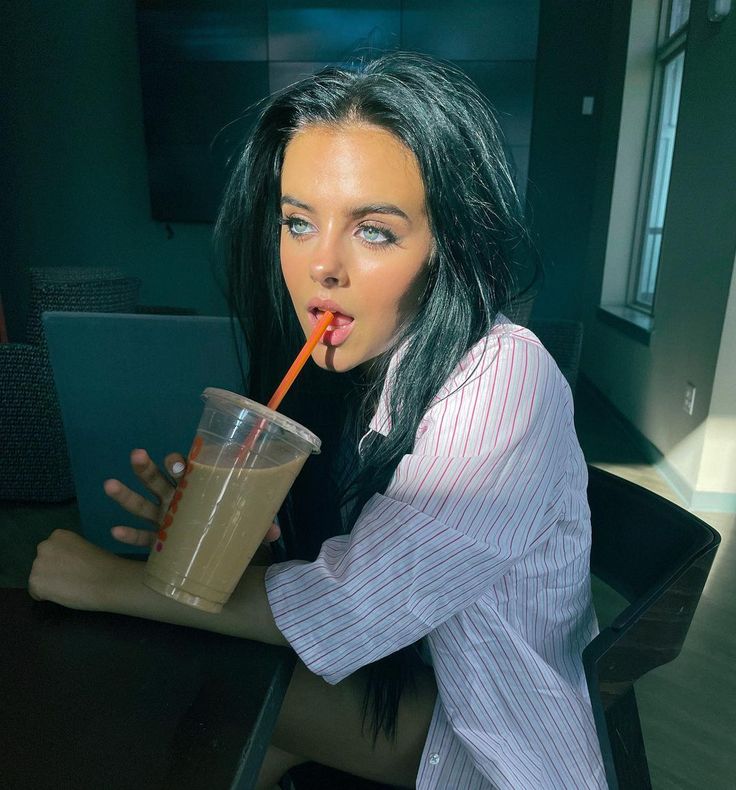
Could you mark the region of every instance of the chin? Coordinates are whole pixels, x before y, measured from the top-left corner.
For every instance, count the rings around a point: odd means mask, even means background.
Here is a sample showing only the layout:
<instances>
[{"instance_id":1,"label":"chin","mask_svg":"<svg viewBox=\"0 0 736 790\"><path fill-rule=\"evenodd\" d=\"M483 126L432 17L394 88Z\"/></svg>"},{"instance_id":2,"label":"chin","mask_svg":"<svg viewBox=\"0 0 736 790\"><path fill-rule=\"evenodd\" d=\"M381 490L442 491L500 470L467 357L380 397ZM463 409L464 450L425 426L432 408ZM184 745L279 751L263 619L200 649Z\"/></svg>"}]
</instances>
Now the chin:
<instances>
[{"instance_id":1,"label":"chin","mask_svg":"<svg viewBox=\"0 0 736 790\"><path fill-rule=\"evenodd\" d=\"M332 347L319 344L312 353L312 360L323 370L338 373L344 373L361 368L365 374L371 375L372 365L384 355L388 349L377 353L359 354L347 349L343 346Z\"/></svg>"},{"instance_id":2,"label":"chin","mask_svg":"<svg viewBox=\"0 0 736 790\"><path fill-rule=\"evenodd\" d=\"M363 360L356 360L348 355L341 353L339 348L319 346L312 355L313 361L321 368L330 372L343 373L350 371L362 364Z\"/></svg>"}]
</instances>

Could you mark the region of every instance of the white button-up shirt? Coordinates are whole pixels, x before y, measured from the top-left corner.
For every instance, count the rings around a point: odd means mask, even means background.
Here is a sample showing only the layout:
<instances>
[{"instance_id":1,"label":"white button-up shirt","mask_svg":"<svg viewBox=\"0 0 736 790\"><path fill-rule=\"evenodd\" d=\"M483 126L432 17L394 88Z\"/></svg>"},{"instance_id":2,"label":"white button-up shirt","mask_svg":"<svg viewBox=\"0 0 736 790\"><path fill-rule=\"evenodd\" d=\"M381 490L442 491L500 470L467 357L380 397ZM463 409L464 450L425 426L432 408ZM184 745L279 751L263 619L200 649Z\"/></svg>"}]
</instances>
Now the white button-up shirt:
<instances>
[{"instance_id":1,"label":"white button-up shirt","mask_svg":"<svg viewBox=\"0 0 736 790\"><path fill-rule=\"evenodd\" d=\"M489 336L471 348L420 422L412 453L403 457L384 494L370 498L350 533L326 540L315 562L290 561L269 567L265 586L277 626L309 669L334 684L362 667L425 637L431 656L439 692L415 785L421 790L467 790L497 788L512 790L606 788L605 779L580 654L598 630L591 600L589 564L590 532L586 467L574 430L571 390L550 356L531 332L500 317ZM390 429L386 402L392 368L370 428L386 435Z\"/></svg>"}]
</instances>

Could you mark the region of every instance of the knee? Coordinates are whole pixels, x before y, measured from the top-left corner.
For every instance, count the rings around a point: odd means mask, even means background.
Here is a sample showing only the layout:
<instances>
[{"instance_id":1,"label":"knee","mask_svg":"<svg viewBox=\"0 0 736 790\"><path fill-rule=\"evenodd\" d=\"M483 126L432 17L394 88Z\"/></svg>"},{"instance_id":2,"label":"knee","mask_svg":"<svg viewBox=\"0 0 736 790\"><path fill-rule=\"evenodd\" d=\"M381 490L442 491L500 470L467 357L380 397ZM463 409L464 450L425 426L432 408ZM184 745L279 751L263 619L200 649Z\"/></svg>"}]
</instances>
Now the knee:
<instances>
[{"instance_id":1,"label":"knee","mask_svg":"<svg viewBox=\"0 0 736 790\"><path fill-rule=\"evenodd\" d=\"M256 785L256 790L278 790L278 783L289 769L306 761L305 758L295 755L272 745L270 745L264 758Z\"/></svg>"}]
</instances>

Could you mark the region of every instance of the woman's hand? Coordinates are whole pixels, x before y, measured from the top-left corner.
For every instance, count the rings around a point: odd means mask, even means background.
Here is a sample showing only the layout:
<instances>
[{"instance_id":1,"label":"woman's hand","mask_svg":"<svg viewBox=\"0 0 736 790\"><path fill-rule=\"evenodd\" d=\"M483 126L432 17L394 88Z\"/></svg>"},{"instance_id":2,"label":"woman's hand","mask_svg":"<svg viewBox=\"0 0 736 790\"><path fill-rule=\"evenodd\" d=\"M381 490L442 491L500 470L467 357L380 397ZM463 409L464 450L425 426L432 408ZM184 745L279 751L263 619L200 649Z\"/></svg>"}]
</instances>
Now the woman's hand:
<instances>
[{"instance_id":1,"label":"woman's hand","mask_svg":"<svg viewBox=\"0 0 736 790\"><path fill-rule=\"evenodd\" d=\"M198 628L279 645L287 645L286 640L276 626L267 599L264 580L266 568L249 567L230 600L219 614L214 614L184 605L148 588L144 583L145 563L118 557L93 545L76 533L63 530L55 530L48 539L39 544L29 579L28 591L35 600L47 600L73 609L110 612Z\"/></svg>"},{"instance_id":2,"label":"woman's hand","mask_svg":"<svg viewBox=\"0 0 736 790\"><path fill-rule=\"evenodd\" d=\"M186 460L180 453L172 453L166 456L164 463L170 477L163 474L144 449L136 449L131 452L130 460L133 472L147 490L152 494L154 501L139 494L115 479L109 479L104 482L104 489L107 495L115 501L127 512L151 523L153 530L138 529L127 526L114 526L111 530L113 537L125 544L137 546L152 546L156 537L156 532L166 513L175 490L175 483L183 477L186 469Z\"/></svg>"},{"instance_id":3,"label":"woman's hand","mask_svg":"<svg viewBox=\"0 0 736 790\"><path fill-rule=\"evenodd\" d=\"M105 609L109 603L107 593L115 587L128 562L90 543L76 533L58 529L37 546L37 555L32 567L28 585L29 595L38 600L48 600L71 608L93 610Z\"/></svg>"},{"instance_id":4,"label":"woman's hand","mask_svg":"<svg viewBox=\"0 0 736 790\"><path fill-rule=\"evenodd\" d=\"M166 514L177 483L184 475L186 468L186 459L180 453L172 453L166 456L164 464L169 476L164 475L144 449L134 449L130 457L132 469L145 488L153 495L155 502L137 493L116 479L107 479L104 484L105 493L131 514L148 521L152 524L153 530L139 529L122 525L114 526L111 530L112 535L121 542L130 545L151 547L155 541L158 527ZM281 529L274 522L263 540L266 544L279 539ZM260 550L253 561L256 565L267 560Z\"/></svg>"}]
</instances>

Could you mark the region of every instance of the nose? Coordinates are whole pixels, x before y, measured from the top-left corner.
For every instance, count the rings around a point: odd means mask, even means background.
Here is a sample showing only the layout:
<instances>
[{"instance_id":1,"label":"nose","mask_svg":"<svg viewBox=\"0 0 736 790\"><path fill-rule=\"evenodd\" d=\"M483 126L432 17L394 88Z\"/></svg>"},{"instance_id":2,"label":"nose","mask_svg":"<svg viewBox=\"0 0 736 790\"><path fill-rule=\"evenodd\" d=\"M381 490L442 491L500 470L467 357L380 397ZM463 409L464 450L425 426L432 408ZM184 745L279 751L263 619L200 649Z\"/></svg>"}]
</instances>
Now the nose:
<instances>
[{"instance_id":1,"label":"nose","mask_svg":"<svg viewBox=\"0 0 736 790\"><path fill-rule=\"evenodd\" d=\"M314 255L310 263L310 276L313 281L325 288L334 288L347 284L347 271L337 242L326 238L314 251Z\"/></svg>"}]
</instances>

